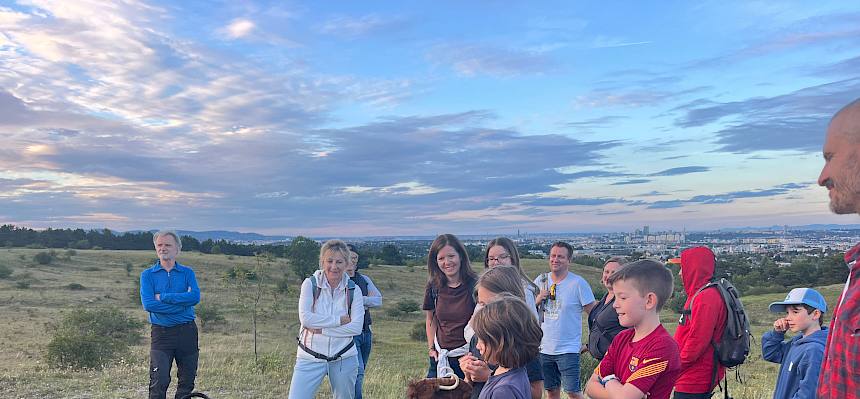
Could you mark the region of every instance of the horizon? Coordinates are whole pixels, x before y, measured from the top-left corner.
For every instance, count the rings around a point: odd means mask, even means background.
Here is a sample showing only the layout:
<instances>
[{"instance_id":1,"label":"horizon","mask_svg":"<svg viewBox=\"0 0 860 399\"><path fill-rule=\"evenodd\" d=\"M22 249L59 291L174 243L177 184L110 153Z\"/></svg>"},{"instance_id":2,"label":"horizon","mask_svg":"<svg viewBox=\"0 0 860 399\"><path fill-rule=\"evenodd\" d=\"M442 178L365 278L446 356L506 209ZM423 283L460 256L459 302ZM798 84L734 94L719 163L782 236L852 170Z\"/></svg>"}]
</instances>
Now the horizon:
<instances>
[{"instance_id":1,"label":"horizon","mask_svg":"<svg viewBox=\"0 0 860 399\"><path fill-rule=\"evenodd\" d=\"M817 185L824 135L830 116L860 94L860 5L835 1L762 3L743 2L595 4L496 2L409 4L394 2L317 4L256 1L221 4L132 0L121 4L42 0L0 2L0 127L6 146L0 153L0 223L39 228L107 228L118 231L161 229L251 232L266 235L362 237L431 236L452 230L461 235L509 234L518 231L604 233L629 232L648 224L653 231L711 231L742 226L845 224L856 221L829 212L827 191Z\"/></svg>"}]
</instances>

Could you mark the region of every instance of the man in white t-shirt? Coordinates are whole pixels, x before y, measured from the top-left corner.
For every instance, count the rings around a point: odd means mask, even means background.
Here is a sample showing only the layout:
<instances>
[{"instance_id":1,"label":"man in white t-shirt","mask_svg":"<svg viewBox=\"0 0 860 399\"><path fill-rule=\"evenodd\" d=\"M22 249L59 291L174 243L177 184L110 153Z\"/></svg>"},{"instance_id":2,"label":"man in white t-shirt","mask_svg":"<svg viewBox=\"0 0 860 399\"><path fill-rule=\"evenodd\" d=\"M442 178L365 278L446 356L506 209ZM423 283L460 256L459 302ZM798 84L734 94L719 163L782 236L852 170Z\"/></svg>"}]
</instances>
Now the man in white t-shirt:
<instances>
[{"instance_id":1,"label":"man in white t-shirt","mask_svg":"<svg viewBox=\"0 0 860 399\"><path fill-rule=\"evenodd\" d=\"M535 282L541 290L535 301L543 304L542 324L543 338L541 344L540 356L544 377L544 385L550 399L560 399L560 389L562 384L569 399L584 399L581 389L579 376L580 372L579 362L582 334L582 312L588 313L597 302L589 285L582 277L569 271L572 248L567 242L557 242L552 245L549 258L550 272L539 275Z\"/></svg>"}]
</instances>

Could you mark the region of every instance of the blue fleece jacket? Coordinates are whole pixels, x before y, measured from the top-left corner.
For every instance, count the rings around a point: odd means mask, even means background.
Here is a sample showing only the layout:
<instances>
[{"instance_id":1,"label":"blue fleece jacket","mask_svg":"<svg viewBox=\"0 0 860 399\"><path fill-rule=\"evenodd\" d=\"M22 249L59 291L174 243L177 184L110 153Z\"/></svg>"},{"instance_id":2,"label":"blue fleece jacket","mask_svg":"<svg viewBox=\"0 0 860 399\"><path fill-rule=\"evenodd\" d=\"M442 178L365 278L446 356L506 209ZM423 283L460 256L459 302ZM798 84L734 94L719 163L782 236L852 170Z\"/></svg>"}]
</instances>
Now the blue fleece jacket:
<instances>
[{"instance_id":1,"label":"blue fleece jacket","mask_svg":"<svg viewBox=\"0 0 860 399\"><path fill-rule=\"evenodd\" d=\"M784 341L785 333L771 330L762 336L762 353L764 359L776 363L781 363L773 399L814 399L817 388L822 359L828 332L826 326L821 329L807 336L799 334L788 341Z\"/></svg>"},{"instance_id":2,"label":"blue fleece jacket","mask_svg":"<svg viewBox=\"0 0 860 399\"><path fill-rule=\"evenodd\" d=\"M159 260L155 265L143 271L140 278L140 291L141 301L145 310L149 312L149 319L152 324L169 327L190 322L195 320L194 306L200 302L200 290L193 270L177 262L172 270L168 273L161 265ZM158 293L160 299L154 298Z\"/></svg>"}]
</instances>

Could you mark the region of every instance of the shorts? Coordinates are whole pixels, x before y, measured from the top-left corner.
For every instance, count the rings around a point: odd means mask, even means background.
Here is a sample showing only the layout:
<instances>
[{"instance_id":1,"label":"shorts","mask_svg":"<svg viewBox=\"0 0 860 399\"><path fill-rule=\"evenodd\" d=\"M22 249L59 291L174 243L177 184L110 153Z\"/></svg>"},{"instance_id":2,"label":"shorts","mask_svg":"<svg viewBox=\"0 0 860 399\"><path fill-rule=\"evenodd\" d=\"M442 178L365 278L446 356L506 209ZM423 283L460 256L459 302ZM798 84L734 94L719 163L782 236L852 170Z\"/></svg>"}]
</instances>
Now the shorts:
<instances>
[{"instance_id":1,"label":"shorts","mask_svg":"<svg viewBox=\"0 0 860 399\"><path fill-rule=\"evenodd\" d=\"M580 378L580 357L578 353L568 353L556 355L549 355L541 353L540 357L544 379L544 386L546 390L553 390L558 388L563 383L564 391L570 393L577 393L581 392Z\"/></svg>"},{"instance_id":2,"label":"shorts","mask_svg":"<svg viewBox=\"0 0 860 399\"><path fill-rule=\"evenodd\" d=\"M529 382L543 381L544 379L541 361L540 356L536 357L531 361L525 365L527 371L528 377Z\"/></svg>"}]
</instances>

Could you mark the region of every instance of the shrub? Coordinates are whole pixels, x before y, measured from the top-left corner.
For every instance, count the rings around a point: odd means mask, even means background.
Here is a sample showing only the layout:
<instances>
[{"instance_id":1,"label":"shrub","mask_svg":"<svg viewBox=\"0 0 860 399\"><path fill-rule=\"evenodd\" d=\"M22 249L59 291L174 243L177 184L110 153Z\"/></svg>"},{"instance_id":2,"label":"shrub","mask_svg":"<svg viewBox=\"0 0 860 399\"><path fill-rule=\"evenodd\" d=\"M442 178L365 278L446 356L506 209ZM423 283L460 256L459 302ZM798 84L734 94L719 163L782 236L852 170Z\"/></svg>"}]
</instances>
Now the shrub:
<instances>
[{"instance_id":1,"label":"shrub","mask_svg":"<svg viewBox=\"0 0 860 399\"><path fill-rule=\"evenodd\" d=\"M42 265L46 265L50 264L53 260L53 256L49 253L44 251L37 253L33 258L35 262Z\"/></svg>"},{"instance_id":2,"label":"shrub","mask_svg":"<svg viewBox=\"0 0 860 399\"><path fill-rule=\"evenodd\" d=\"M19 289L28 289L31 285L31 281L29 280L20 280L16 282L15 286Z\"/></svg>"},{"instance_id":3,"label":"shrub","mask_svg":"<svg viewBox=\"0 0 860 399\"><path fill-rule=\"evenodd\" d=\"M420 306L417 301L410 299L406 299L398 302L396 306L399 311L404 313L408 313L417 312L421 310Z\"/></svg>"},{"instance_id":4,"label":"shrub","mask_svg":"<svg viewBox=\"0 0 860 399\"><path fill-rule=\"evenodd\" d=\"M229 279L243 279L253 281L257 279L257 275L256 271L252 270L239 266L235 266L234 268L229 270L225 273L225 277Z\"/></svg>"},{"instance_id":5,"label":"shrub","mask_svg":"<svg viewBox=\"0 0 860 399\"><path fill-rule=\"evenodd\" d=\"M5 265L0 265L0 279L4 279L8 278L12 275L13 271L14 270Z\"/></svg>"},{"instance_id":6,"label":"shrub","mask_svg":"<svg viewBox=\"0 0 860 399\"><path fill-rule=\"evenodd\" d=\"M65 255L70 258L70 257L75 256L77 255L77 251L74 249L69 249L65 251Z\"/></svg>"},{"instance_id":7,"label":"shrub","mask_svg":"<svg viewBox=\"0 0 860 399\"><path fill-rule=\"evenodd\" d=\"M293 289L290 281L288 278L284 277L284 278L278 281L276 285L276 291L280 294L282 294L286 296L289 296Z\"/></svg>"},{"instance_id":8,"label":"shrub","mask_svg":"<svg viewBox=\"0 0 860 399\"><path fill-rule=\"evenodd\" d=\"M393 308L387 308L386 311L386 315L393 318L398 318L402 316L404 312L401 312L399 308L395 307L391 307Z\"/></svg>"},{"instance_id":9,"label":"shrub","mask_svg":"<svg viewBox=\"0 0 860 399\"><path fill-rule=\"evenodd\" d=\"M64 318L56 328L52 338L47 347L46 358L48 364L57 367L66 367L78 369L85 368L95 368L105 366L113 360L127 353L129 345L138 343L141 339L140 331L142 323L131 318L116 308L107 308L90 310L86 309L68 314Z\"/></svg>"},{"instance_id":10,"label":"shrub","mask_svg":"<svg viewBox=\"0 0 860 399\"><path fill-rule=\"evenodd\" d=\"M225 318L220 309L217 305L204 303L195 308L195 313L200 322L200 326L201 330L206 330L207 328L220 323L226 323Z\"/></svg>"},{"instance_id":11,"label":"shrub","mask_svg":"<svg viewBox=\"0 0 860 399\"><path fill-rule=\"evenodd\" d=\"M421 321L422 322L417 322L413 324L411 331L410 329L409 337L414 340L419 341L425 341L427 337L426 335L425 322Z\"/></svg>"},{"instance_id":12,"label":"shrub","mask_svg":"<svg viewBox=\"0 0 860 399\"><path fill-rule=\"evenodd\" d=\"M131 271L133 270L133 266L131 262L126 262L125 264L125 268L127 276L130 277L131 275Z\"/></svg>"},{"instance_id":13,"label":"shrub","mask_svg":"<svg viewBox=\"0 0 860 399\"><path fill-rule=\"evenodd\" d=\"M86 290L86 287L78 283L71 283L65 286L66 289L75 291Z\"/></svg>"}]
</instances>

